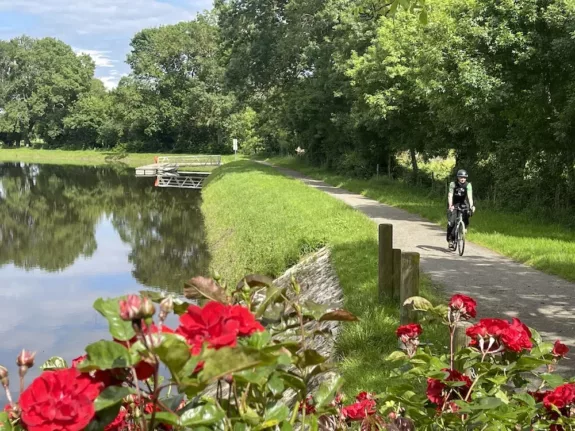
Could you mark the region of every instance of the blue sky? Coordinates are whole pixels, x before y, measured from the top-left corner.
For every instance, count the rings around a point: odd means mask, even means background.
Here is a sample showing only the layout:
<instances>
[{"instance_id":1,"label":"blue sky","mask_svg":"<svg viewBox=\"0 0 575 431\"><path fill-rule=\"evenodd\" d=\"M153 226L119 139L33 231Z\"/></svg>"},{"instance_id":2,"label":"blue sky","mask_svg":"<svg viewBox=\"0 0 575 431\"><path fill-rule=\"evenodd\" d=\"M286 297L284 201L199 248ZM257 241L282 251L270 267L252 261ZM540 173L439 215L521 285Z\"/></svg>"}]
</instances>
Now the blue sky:
<instances>
[{"instance_id":1,"label":"blue sky","mask_svg":"<svg viewBox=\"0 0 575 431\"><path fill-rule=\"evenodd\" d=\"M9 39L24 34L34 37L55 37L70 45L77 52L90 54L96 63L96 77L100 78L108 88L113 88L124 74L129 73L129 67L125 62L131 37L138 31L145 28L191 20L197 13L211 8L213 0L0 0L0 39Z\"/></svg>"}]
</instances>

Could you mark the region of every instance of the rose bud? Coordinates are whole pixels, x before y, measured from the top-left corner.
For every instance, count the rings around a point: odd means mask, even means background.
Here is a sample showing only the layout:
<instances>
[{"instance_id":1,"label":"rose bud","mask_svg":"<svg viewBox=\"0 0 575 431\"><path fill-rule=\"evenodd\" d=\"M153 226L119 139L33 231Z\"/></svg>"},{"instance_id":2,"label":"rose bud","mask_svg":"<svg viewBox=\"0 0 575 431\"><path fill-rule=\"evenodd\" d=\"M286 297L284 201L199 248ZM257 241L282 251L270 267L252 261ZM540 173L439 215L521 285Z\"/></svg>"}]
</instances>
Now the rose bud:
<instances>
[{"instance_id":1,"label":"rose bud","mask_svg":"<svg viewBox=\"0 0 575 431\"><path fill-rule=\"evenodd\" d=\"M153 303L149 298L145 297L141 300L140 313L141 318L147 318L152 317L155 313L155 307Z\"/></svg>"},{"instance_id":2,"label":"rose bud","mask_svg":"<svg viewBox=\"0 0 575 431\"><path fill-rule=\"evenodd\" d=\"M18 354L17 361L17 365L20 367L25 367L29 368L33 366L34 364L34 357L35 359L36 352L29 352L23 349L19 356Z\"/></svg>"},{"instance_id":3,"label":"rose bud","mask_svg":"<svg viewBox=\"0 0 575 431\"><path fill-rule=\"evenodd\" d=\"M0 367L0 381L4 387L7 387L9 384L8 371L5 367L1 366Z\"/></svg>"},{"instance_id":4,"label":"rose bud","mask_svg":"<svg viewBox=\"0 0 575 431\"><path fill-rule=\"evenodd\" d=\"M160 320L164 321L169 314L173 312L174 308L174 304L173 297L170 295L162 300L160 304Z\"/></svg>"},{"instance_id":5,"label":"rose bud","mask_svg":"<svg viewBox=\"0 0 575 431\"><path fill-rule=\"evenodd\" d=\"M142 300L140 296L134 295L128 295L126 300L119 300L120 316L123 320L127 321L131 321L142 318L140 309L142 304Z\"/></svg>"}]
</instances>

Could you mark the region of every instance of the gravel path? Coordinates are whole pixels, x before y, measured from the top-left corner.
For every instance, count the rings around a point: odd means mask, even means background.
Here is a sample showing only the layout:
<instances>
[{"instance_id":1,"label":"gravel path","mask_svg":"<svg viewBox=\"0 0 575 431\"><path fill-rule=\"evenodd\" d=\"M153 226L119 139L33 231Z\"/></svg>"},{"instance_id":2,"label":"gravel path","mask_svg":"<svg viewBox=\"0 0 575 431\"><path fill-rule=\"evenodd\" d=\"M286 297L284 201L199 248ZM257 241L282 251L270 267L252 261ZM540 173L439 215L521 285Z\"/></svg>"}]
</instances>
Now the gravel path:
<instances>
[{"instance_id":1,"label":"gravel path","mask_svg":"<svg viewBox=\"0 0 575 431\"><path fill-rule=\"evenodd\" d=\"M300 180L311 187L322 191L360 211L376 223L393 223L393 246L404 251L414 251L421 254L421 270L435 282L443 286L447 294L462 293L475 298L478 303L478 319L484 317L507 318L518 317L529 326L537 330L545 340L553 342L559 338L571 348L570 357L574 358L564 360L558 370L561 374L575 371L575 284L566 281L557 277L545 274L528 266L516 262L486 248L467 242L463 257L448 250L444 228L407 212L310 178L298 172L273 166L281 173ZM473 229L473 217L469 226Z\"/></svg>"}]
</instances>

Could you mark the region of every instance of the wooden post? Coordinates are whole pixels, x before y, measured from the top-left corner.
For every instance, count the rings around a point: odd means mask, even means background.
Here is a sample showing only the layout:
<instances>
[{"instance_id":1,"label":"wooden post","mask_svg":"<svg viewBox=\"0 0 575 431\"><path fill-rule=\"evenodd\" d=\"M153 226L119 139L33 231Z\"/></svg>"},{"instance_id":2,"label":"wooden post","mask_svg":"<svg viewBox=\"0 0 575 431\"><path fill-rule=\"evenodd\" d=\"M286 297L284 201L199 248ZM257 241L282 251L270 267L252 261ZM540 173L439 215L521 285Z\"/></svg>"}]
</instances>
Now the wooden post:
<instances>
[{"instance_id":1,"label":"wooden post","mask_svg":"<svg viewBox=\"0 0 575 431\"><path fill-rule=\"evenodd\" d=\"M402 252L401 261L401 276L400 299L400 324L417 323L417 313L409 306L405 306L403 305L406 299L413 296L419 296L419 269L420 257L419 253L413 252Z\"/></svg>"},{"instance_id":2,"label":"wooden post","mask_svg":"<svg viewBox=\"0 0 575 431\"><path fill-rule=\"evenodd\" d=\"M454 334L454 353L456 353L460 350L468 346L471 338L466 335L466 329L474 325L467 321L461 321L456 324Z\"/></svg>"},{"instance_id":3,"label":"wooden post","mask_svg":"<svg viewBox=\"0 0 575 431\"><path fill-rule=\"evenodd\" d=\"M400 296L401 278L401 267L402 269L401 260L402 253L401 249L395 249L395 247L392 251L393 260L393 265L392 288L392 296L394 300L399 300Z\"/></svg>"},{"instance_id":4,"label":"wooden post","mask_svg":"<svg viewBox=\"0 0 575 431\"><path fill-rule=\"evenodd\" d=\"M387 298L392 298L393 294L393 286L392 282L393 272L393 254L392 250L393 236L393 224L380 224L378 234L378 245L379 249L378 258L378 295L380 303Z\"/></svg>"}]
</instances>

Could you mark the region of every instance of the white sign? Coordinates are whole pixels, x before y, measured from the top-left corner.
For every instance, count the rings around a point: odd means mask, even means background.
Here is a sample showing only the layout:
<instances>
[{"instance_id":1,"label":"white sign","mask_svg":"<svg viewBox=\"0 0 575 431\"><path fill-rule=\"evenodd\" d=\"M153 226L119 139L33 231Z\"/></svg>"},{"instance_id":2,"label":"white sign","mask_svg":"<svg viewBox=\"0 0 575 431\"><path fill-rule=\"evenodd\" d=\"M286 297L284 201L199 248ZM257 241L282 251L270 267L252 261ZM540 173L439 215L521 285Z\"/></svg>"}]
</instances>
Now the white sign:
<instances>
[{"instance_id":1,"label":"white sign","mask_svg":"<svg viewBox=\"0 0 575 431\"><path fill-rule=\"evenodd\" d=\"M237 139L233 139L233 150L236 151L238 150L238 143Z\"/></svg>"}]
</instances>

